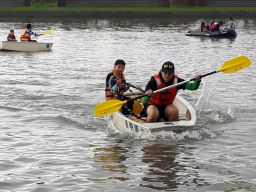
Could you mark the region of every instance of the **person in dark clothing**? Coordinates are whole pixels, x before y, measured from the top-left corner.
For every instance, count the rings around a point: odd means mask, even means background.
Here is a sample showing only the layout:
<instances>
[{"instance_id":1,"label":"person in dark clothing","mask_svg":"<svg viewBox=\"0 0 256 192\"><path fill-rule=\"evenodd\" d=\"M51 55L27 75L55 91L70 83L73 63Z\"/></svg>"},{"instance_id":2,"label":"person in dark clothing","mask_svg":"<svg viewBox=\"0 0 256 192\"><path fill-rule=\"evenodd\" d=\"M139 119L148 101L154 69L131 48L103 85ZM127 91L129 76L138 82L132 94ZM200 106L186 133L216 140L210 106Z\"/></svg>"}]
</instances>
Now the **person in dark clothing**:
<instances>
[{"instance_id":1,"label":"person in dark clothing","mask_svg":"<svg viewBox=\"0 0 256 192\"><path fill-rule=\"evenodd\" d=\"M105 92L106 100L112 99L116 99L125 100L129 99L128 97L124 96L124 92L128 91L130 87L130 84L126 82L125 76L124 75L125 65L126 65L125 61L121 59L117 59L115 62L114 67L110 73L109 72L106 78L106 83ZM128 114L132 112L133 100L122 107L122 111L124 114Z\"/></svg>"},{"instance_id":2,"label":"person in dark clothing","mask_svg":"<svg viewBox=\"0 0 256 192\"><path fill-rule=\"evenodd\" d=\"M148 122L155 122L162 118L167 121L179 121L179 112L177 107L172 104L174 100L179 89L183 89L194 90L198 89L201 79L200 75L195 77L195 81L191 81L179 86L174 87L170 89L154 94L153 95L153 91L172 85L182 82L184 79L178 77L175 73L175 68L173 62L168 61L163 64L161 69L159 73L152 76L150 80L147 84L145 89L147 96L142 99L142 101L145 105L143 114L147 117L146 120Z\"/></svg>"},{"instance_id":3,"label":"person in dark clothing","mask_svg":"<svg viewBox=\"0 0 256 192\"><path fill-rule=\"evenodd\" d=\"M208 32L209 30L209 26L208 26L203 22L202 22L200 27L200 31L203 32Z\"/></svg>"}]
</instances>

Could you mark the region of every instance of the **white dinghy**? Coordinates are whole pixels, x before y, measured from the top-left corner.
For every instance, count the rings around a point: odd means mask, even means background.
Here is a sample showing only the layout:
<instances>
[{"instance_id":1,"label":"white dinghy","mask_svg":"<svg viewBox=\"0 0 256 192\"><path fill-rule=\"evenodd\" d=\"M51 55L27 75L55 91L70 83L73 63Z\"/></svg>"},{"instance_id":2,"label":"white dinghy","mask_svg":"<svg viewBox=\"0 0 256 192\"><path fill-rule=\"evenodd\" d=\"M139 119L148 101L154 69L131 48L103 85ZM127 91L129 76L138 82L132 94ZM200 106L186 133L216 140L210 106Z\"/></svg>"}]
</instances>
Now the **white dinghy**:
<instances>
[{"instance_id":1,"label":"white dinghy","mask_svg":"<svg viewBox=\"0 0 256 192\"><path fill-rule=\"evenodd\" d=\"M163 121L152 123L147 123L144 119L140 119L132 115L125 116L120 112L116 112L111 115L110 114L110 118L113 123L114 127L122 132L129 134L138 134L145 133L150 134L154 132L165 131L181 132L187 130L191 128L195 125L197 117L196 112L192 105L188 103L189 102L179 95L177 95L175 100L173 104L179 109L179 121L173 121L171 122Z\"/></svg>"},{"instance_id":2,"label":"white dinghy","mask_svg":"<svg viewBox=\"0 0 256 192\"><path fill-rule=\"evenodd\" d=\"M34 42L30 41L26 42L8 41L0 41L0 50L3 51L13 51L28 52L45 51L50 51L52 47L53 43L48 43Z\"/></svg>"}]
</instances>

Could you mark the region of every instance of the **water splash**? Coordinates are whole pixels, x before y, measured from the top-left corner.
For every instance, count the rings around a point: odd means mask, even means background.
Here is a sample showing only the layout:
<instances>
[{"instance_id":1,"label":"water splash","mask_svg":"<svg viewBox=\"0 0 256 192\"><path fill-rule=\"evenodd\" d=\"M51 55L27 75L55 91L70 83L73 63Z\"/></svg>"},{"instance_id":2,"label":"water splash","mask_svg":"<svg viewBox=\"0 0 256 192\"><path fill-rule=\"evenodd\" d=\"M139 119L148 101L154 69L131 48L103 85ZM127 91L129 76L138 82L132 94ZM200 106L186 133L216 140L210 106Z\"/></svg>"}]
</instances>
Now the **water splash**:
<instances>
[{"instance_id":1,"label":"water splash","mask_svg":"<svg viewBox=\"0 0 256 192\"><path fill-rule=\"evenodd\" d=\"M232 108L221 100L221 99L212 93L210 92L211 88L211 86L210 81L212 77L208 78L207 78L204 84L202 93L195 105L196 107L197 114L199 119L204 119L205 122L216 123L227 123L232 121L235 117Z\"/></svg>"},{"instance_id":2,"label":"water splash","mask_svg":"<svg viewBox=\"0 0 256 192\"><path fill-rule=\"evenodd\" d=\"M106 128L106 132L108 136L115 137L123 139L141 140L154 141L166 141L174 143L188 141L197 141L201 140L205 138L214 138L218 136L218 133L216 133L208 128L205 124L199 122L199 123L189 130L184 131L179 133L171 131L163 131L151 133L137 133L129 134L122 132L116 128L112 122L113 121L108 121Z\"/></svg>"},{"instance_id":3,"label":"water splash","mask_svg":"<svg viewBox=\"0 0 256 192\"><path fill-rule=\"evenodd\" d=\"M232 108L225 103L219 99L213 96L210 97L213 99L206 101L208 100L205 100L201 101L200 105L201 105L199 109L197 108L198 104L196 107L198 112L198 117L206 122L215 123L228 123L235 119L234 113Z\"/></svg>"}]
</instances>

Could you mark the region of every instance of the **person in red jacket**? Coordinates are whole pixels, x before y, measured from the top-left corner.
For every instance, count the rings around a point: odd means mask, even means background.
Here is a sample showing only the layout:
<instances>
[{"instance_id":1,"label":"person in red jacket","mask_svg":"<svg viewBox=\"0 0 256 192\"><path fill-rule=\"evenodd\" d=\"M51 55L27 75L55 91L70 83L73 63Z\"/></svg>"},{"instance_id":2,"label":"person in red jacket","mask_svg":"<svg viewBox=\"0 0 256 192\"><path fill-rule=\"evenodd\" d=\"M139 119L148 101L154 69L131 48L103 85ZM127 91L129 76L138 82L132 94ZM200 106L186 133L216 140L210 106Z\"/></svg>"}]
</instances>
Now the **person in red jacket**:
<instances>
[{"instance_id":1,"label":"person in red jacket","mask_svg":"<svg viewBox=\"0 0 256 192\"><path fill-rule=\"evenodd\" d=\"M170 61L168 61L163 64L161 69L159 73L152 76L150 80L147 84L145 89L147 96L142 99L142 100L145 105L143 113L147 117L146 120L148 123L152 122L156 122L162 118L167 121L179 121L179 112L177 107L172 104L174 100L179 89L183 89L194 90L198 89L201 79L200 75L195 77L195 81L191 81L179 86L174 87L170 89L154 94L153 95L153 91L172 85L182 82L184 79L178 77L175 73L175 69L174 64Z\"/></svg>"}]
</instances>

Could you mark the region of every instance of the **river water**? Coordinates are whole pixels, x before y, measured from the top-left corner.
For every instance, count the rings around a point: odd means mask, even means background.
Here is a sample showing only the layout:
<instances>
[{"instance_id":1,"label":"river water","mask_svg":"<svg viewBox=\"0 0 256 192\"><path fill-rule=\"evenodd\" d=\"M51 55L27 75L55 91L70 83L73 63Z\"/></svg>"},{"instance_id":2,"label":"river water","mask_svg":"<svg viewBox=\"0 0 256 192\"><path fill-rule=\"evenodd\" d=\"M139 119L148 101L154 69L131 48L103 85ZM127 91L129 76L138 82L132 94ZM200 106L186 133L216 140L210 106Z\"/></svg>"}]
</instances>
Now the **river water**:
<instances>
[{"instance_id":1,"label":"river water","mask_svg":"<svg viewBox=\"0 0 256 192\"><path fill-rule=\"evenodd\" d=\"M244 18L236 18L237 39L217 39L190 37L184 35L190 28L197 28L201 21L197 18L185 19L121 19L41 20L29 20L18 18L11 22L0 21L0 39L5 40L10 28L14 29L17 36L21 27L27 22L33 22L35 32L43 32L49 27L54 28L54 35L38 37L38 41L54 43L52 51L31 53L13 52L0 52L0 191L32 191L36 192L51 191L112 191L249 191L256 191L256 131L255 113L256 109L255 49L256 41L256 19ZM121 58L127 62L125 73L127 81L139 86L143 87L154 73L158 72L163 62L170 60L175 63L177 75L186 79L218 69L224 62L239 55L246 55L254 62L250 68L231 74L218 73L203 79L200 88L196 91L181 91L180 93L195 107L199 117L193 130L178 134L172 133L162 133L145 137L141 136L133 137L122 134L112 128L106 118L93 118L93 110L95 105L104 100L104 82L106 74L111 70L116 59Z\"/></svg>"}]
</instances>

